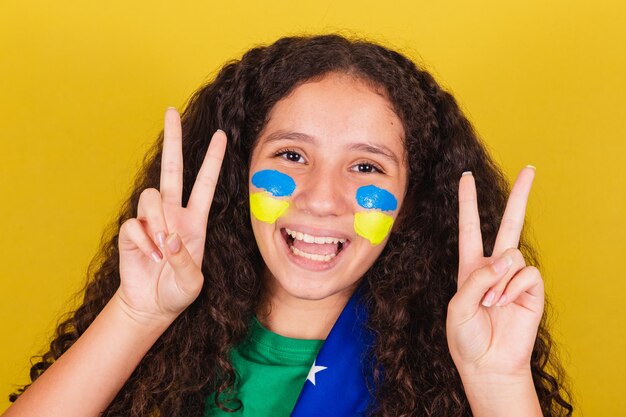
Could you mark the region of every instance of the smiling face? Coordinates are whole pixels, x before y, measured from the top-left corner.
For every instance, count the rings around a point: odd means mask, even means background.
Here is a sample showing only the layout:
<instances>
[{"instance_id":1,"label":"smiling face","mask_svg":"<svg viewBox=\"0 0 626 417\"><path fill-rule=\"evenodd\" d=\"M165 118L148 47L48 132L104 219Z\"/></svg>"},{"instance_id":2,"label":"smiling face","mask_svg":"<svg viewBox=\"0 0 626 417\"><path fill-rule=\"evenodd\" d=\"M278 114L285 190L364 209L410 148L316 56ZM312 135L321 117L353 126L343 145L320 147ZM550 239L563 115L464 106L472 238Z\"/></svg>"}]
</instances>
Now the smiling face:
<instances>
[{"instance_id":1,"label":"smiling face","mask_svg":"<svg viewBox=\"0 0 626 417\"><path fill-rule=\"evenodd\" d=\"M319 300L338 295L349 296L363 276L383 250L392 223L399 211L406 191L407 167L403 142L404 130L389 101L361 80L349 75L332 73L317 81L304 83L275 105L253 151L250 168L251 221L256 241L267 268L265 275L273 292L298 299Z\"/></svg>"}]
</instances>

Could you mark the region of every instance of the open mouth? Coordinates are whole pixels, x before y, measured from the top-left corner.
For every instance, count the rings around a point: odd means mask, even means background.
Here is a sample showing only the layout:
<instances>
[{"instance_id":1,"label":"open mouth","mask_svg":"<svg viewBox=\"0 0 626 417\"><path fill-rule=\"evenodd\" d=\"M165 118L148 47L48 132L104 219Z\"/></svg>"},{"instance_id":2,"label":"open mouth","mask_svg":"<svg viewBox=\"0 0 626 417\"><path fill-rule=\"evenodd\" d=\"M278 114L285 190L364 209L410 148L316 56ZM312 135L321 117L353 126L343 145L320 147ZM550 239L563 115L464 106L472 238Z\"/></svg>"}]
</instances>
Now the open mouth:
<instances>
[{"instance_id":1,"label":"open mouth","mask_svg":"<svg viewBox=\"0 0 626 417\"><path fill-rule=\"evenodd\" d=\"M329 263L335 259L350 243L349 239L327 236L316 236L285 228L281 228L280 231L290 251L297 257L321 263Z\"/></svg>"}]
</instances>

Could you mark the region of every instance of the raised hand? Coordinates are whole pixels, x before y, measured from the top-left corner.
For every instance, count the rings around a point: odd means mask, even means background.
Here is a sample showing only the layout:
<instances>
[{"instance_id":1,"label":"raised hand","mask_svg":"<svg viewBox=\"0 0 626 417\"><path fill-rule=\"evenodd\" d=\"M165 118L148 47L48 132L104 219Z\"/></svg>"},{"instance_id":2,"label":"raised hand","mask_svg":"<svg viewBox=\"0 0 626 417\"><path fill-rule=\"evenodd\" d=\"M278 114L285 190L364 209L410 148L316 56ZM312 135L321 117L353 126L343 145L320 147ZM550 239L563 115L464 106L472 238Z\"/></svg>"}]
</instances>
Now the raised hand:
<instances>
[{"instance_id":1,"label":"raised hand","mask_svg":"<svg viewBox=\"0 0 626 417\"><path fill-rule=\"evenodd\" d=\"M449 303L447 319L447 337L451 355L462 377L470 377L476 375L497 376L518 375L530 372L530 359L544 307L544 292L543 281L537 268L526 265L523 254L517 249L524 220L526 206L535 171L532 167L526 167L520 173L513 186L497 236L492 257L484 257L475 183L472 175L462 175L459 186L459 264L457 292Z\"/></svg>"},{"instance_id":2,"label":"raised hand","mask_svg":"<svg viewBox=\"0 0 626 417\"><path fill-rule=\"evenodd\" d=\"M137 218L126 220L120 229L119 240L121 286L117 293L127 310L137 321L171 321L196 299L203 285L203 277L200 268L202 262L208 216L226 147L226 134L220 130L214 133L191 193L187 207L182 207L183 171L181 118L175 109L169 108L165 114L164 137L161 165L160 190L153 188L145 189L140 195Z\"/></svg>"}]
</instances>

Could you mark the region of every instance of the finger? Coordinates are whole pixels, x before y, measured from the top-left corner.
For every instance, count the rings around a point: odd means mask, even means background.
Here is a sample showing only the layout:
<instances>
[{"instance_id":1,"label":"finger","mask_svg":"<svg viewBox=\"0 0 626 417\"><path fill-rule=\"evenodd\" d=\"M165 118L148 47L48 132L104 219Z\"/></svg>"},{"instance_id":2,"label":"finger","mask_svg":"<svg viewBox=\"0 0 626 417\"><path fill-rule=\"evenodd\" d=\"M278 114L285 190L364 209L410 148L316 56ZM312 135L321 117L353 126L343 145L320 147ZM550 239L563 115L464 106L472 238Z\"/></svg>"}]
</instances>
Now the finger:
<instances>
[{"instance_id":1,"label":"finger","mask_svg":"<svg viewBox=\"0 0 626 417\"><path fill-rule=\"evenodd\" d=\"M138 219L132 218L125 221L121 226L118 241L118 246L121 251L130 251L138 248L143 254L157 263L161 262L163 258L162 252L157 248L155 244L146 232Z\"/></svg>"},{"instance_id":2,"label":"finger","mask_svg":"<svg viewBox=\"0 0 626 417\"><path fill-rule=\"evenodd\" d=\"M166 242L165 249L167 260L175 274L176 285L182 293L195 299L201 290L204 278L198 265L196 265L180 237L177 233L172 233L167 237Z\"/></svg>"},{"instance_id":3,"label":"finger","mask_svg":"<svg viewBox=\"0 0 626 417\"><path fill-rule=\"evenodd\" d=\"M517 273L513 279L509 283L496 305L499 306L504 306L514 302L533 311L542 311L544 302L544 283L539 270L533 266L527 266Z\"/></svg>"},{"instance_id":4,"label":"finger","mask_svg":"<svg viewBox=\"0 0 626 417\"><path fill-rule=\"evenodd\" d=\"M159 247L163 247L168 231L163 208L161 196L160 192L154 188L149 188L144 190L143 190L139 198L137 219L145 223L148 233L155 242L157 243Z\"/></svg>"},{"instance_id":5,"label":"finger","mask_svg":"<svg viewBox=\"0 0 626 417\"><path fill-rule=\"evenodd\" d=\"M466 271L468 266L476 263L476 260L483 258L483 249L475 181L471 172L468 171L463 173L460 180L458 193L459 205L459 272ZM459 278L467 275L466 273L460 274ZM461 279L458 285L462 285Z\"/></svg>"},{"instance_id":6,"label":"finger","mask_svg":"<svg viewBox=\"0 0 626 417\"><path fill-rule=\"evenodd\" d=\"M160 190L163 202L180 206L182 198L183 176L182 135L180 116L176 110L170 107L166 110L164 124L164 134L161 164Z\"/></svg>"},{"instance_id":7,"label":"finger","mask_svg":"<svg viewBox=\"0 0 626 417\"><path fill-rule=\"evenodd\" d=\"M450 302L448 309L462 319L473 317L480 307L481 301L489 289L499 281L507 272L513 264L513 258L506 254L497 259L491 264L472 272Z\"/></svg>"},{"instance_id":8,"label":"finger","mask_svg":"<svg viewBox=\"0 0 626 417\"><path fill-rule=\"evenodd\" d=\"M506 250L503 254L509 256L513 261L512 265L504 276L492 286L483 299L482 305L486 307L490 307L496 303L500 298L508 284L515 277L518 272L526 267L525 259L519 250L515 248L511 248Z\"/></svg>"},{"instance_id":9,"label":"finger","mask_svg":"<svg viewBox=\"0 0 626 417\"><path fill-rule=\"evenodd\" d=\"M187 207L201 214L203 218L207 218L209 213L225 152L227 141L226 133L221 130L217 130L213 135L202 165L199 171L193 187Z\"/></svg>"},{"instance_id":10,"label":"finger","mask_svg":"<svg viewBox=\"0 0 626 417\"><path fill-rule=\"evenodd\" d=\"M494 248L493 254L497 256L509 248L518 248L520 237L523 225L528 198L534 177L535 173L535 168L530 165L522 169L515 182L512 188L497 236Z\"/></svg>"}]
</instances>

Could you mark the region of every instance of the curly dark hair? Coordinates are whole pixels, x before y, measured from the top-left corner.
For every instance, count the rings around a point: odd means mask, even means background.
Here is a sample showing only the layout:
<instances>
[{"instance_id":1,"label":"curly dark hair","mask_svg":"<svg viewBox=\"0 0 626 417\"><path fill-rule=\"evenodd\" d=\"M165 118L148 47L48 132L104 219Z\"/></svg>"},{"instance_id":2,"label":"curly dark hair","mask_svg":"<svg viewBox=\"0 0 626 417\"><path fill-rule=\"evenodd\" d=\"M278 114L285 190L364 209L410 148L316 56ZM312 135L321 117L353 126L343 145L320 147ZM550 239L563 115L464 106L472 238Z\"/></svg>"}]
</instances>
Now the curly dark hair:
<instances>
[{"instance_id":1,"label":"curly dark hair","mask_svg":"<svg viewBox=\"0 0 626 417\"><path fill-rule=\"evenodd\" d=\"M384 92L404 125L406 150L409 158L408 192L399 216L404 226L392 233L381 255L363 278L368 285L365 297L370 312L369 325L377 337L372 353L384 375L374 372L376 404L371 416L472 416L459 375L449 353L445 328L448 303L456 292L458 260L458 182L462 171L471 170L476 178L485 255L490 256L509 192L509 184L482 144L451 94L443 90L429 73L398 52L370 42L333 35L282 38L269 46L251 48L240 60L226 63L213 80L194 93L182 115L184 171L183 206L186 204L213 132L219 127L227 133L229 142L211 209L202 268L205 279L202 293L173 323L148 352L103 415L108 416L202 416L206 398L233 391L236 375L228 357L232 347L242 341L261 300L263 263L250 225L248 183L250 154L273 106L300 84L333 72L352 74ZM103 235L100 251L90 264L82 305L62 319L47 353L34 358L30 374L33 382L82 335L120 286L118 240L119 229L126 220L135 216L141 190L159 187L162 133L146 156L131 193L117 219ZM564 375L548 330L548 314L543 314L531 358L533 380L544 416L571 416L573 408ZM519 246L529 264L538 266L537 256L524 233ZM28 385L9 397L13 402Z\"/></svg>"}]
</instances>

